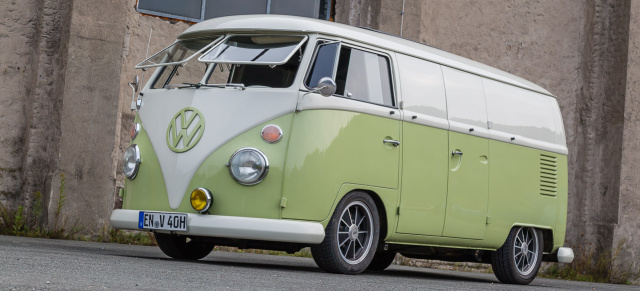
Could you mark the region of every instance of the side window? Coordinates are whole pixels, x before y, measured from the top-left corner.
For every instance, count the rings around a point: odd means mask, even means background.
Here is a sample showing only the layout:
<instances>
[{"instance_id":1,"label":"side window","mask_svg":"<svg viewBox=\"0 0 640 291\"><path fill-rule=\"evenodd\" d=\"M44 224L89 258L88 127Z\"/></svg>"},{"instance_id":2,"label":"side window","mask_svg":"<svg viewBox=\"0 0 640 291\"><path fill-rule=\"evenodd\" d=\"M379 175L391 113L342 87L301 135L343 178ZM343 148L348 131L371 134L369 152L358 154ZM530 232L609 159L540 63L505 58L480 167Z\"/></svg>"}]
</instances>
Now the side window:
<instances>
[{"instance_id":1,"label":"side window","mask_svg":"<svg viewBox=\"0 0 640 291\"><path fill-rule=\"evenodd\" d=\"M441 67L437 64L413 57L401 54L397 54L397 59L399 71L403 104L403 109L413 112L443 119L447 119L445 89Z\"/></svg>"},{"instance_id":2,"label":"side window","mask_svg":"<svg viewBox=\"0 0 640 291\"><path fill-rule=\"evenodd\" d=\"M394 106L393 96L392 92L389 59L380 55L348 47L342 47L340 53L336 77L337 89L336 94L349 98L389 106Z\"/></svg>"},{"instance_id":3,"label":"side window","mask_svg":"<svg viewBox=\"0 0 640 291\"><path fill-rule=\"evenodd\" d=\"M384 56L334 43L323 45L318 46L316 58L307 79L306 85L311 88L315 87L320 78L333 75L336 53L339 47L339 54L335 79L337 85L337 89L335 94L347 98L393 107L395 105L393 94L390 70L390 63L388 58Z\"/></svg>"},{"instance_id":4,"label":"side window","mask_svg":"<svg viewBox=\"0 0 640 291\"><path fill-rule=\"evenodd\" d=\"M333 77L334 67L338 49L340 44L336 42L335 43L323 44L319 45L317 51L315 60L312 66L306 82L307 87L312 88L316 87L320 79L324 77Z\"/></svg>"}]
</instances>

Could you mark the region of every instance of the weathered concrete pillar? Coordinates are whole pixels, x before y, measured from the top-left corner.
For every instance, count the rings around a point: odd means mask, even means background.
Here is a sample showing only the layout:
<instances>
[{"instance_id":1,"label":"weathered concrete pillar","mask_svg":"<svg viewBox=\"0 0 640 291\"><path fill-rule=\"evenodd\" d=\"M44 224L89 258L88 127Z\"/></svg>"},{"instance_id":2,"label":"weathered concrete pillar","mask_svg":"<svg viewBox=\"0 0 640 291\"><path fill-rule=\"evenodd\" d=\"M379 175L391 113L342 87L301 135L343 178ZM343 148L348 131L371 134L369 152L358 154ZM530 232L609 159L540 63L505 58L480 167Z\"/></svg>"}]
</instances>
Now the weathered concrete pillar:
<instances>
[{"instance_id":1,"label":"weathered concrete pillar","mask_svg":"<svg viewBox=\"0 0 640 291\"><path fill-rule=\"evenodd\" d=\"M382 0L346 0L342 1L336 1L335 12L336 10L335 21L337 22L357 26L379 29L380 25L381 3L388 1Z\"/></svg>"},{"instance_id":2,"label":"weathered concrete pillar","mask_svg":"<svg viewBox=\"0 0 640 291\"><path fill-rule=\"evenodd\" d=\"M40 1L30 0L23 1L3 1L0 5L0 47L4 48L0 52L0 97L0 203L6 207L13 209L20 198L23 178L22 172L25 143L26 114L30 104L29 100L34 90L33 82L36 76L37 67L34 61L37 57L35 47L36 49L38 41L36 37L41 12Z\"/></svg>"},{"instance_id":3,"label":"weathered concrete pillar","mask_svg":"<svg viewBox=\"0 0 640 291\"><path fill-rule=\"evenodd\" d=\"M55 161L57 153L61 99L64 77L71 4L70 0L42 0L40 1L7 1L2 4L2 13L0 29L4 36L0 38L4 49L0 57L2 74L0 80L2 87L0 113L0 134L2 141L0 145L0 201L11 210L22 204L29 211L35 193L40 191L46 204L51 174L55 169Z\"/></svg>"},{"instance_id":4,"label":"weathered concrete pillar","mask_svg":"<svg viewBox=\"0 0 640 291\"><path fill-rule=\"evenodd\" d=\"M631 1L628 54L624 119L624 127L622 145L619 204L617 209L618 215L617 223L615 227L612 247L614 252L620 247L620 251L617 255L618 263L616 267L616 272L631 272L640 277L640 1ZM637 278L635 284L640 283L640 278Z\"/></svg>"},{"instance_id":5,"label":"weathered concrete pillar","mask_svg":"<svg viewBox=\"0 0 640 291\"><path fill-rule=\"evenodd\" d=\"M49 220L50 226L55 219L54 214L57 203L60 174L64 174L66 179L66 201L59 221L69 218L65 227L80 226L88 233L95 233L108 226L108 219L113 207L113 193L115 189L115 178L113 174L113 161L114 141L117 136L116 126L120 91L120 76L128 3L123 1L102 1L74 0L73 5L65 75L63 105L61 109L59 150L57 157L57 171L54 175L50 194L53 199L49 206Z\"/></svg>"},{"instance_id":6,"label":"weathered concrete pillar","mask_svg":"<svg viewBox=\"0 0 640 291\"><path fill-rule=\"evenodd\" d=\"M583 58L581 69L582 87L577 99L575 127L576 145L572 152L572 160L574 164L571 175L575 177L570 187L569 222L568 242L582 254L594 251L595 257L602 256L607 257L612 247L613 232L618 219L623 130L628 47L630 1L587 1L584 32L587 38L584 43Z\"/></svg>"},{"instance_id":7,"label":"weathered concrete pillar","mask_svg":"<svg viewBox=\"0 0 640 291\"><path fill-rule=\"evenodd\" d=\"M41 13L36 34L37 47L34 62L36 76L33 83L33 94L28 97L30 105L26 111L25 154L23 162L23 182L21 203L27 207L32 204L35 193L40 192L43 198L43 205L47 205L50 200L49 192L52 174L56 171L60 137L60 124L62 101L65 79L72 0L43 0L41 4ZM43 218L47 215L47 209L43 209Z\"/></svg>"}]
</instances>

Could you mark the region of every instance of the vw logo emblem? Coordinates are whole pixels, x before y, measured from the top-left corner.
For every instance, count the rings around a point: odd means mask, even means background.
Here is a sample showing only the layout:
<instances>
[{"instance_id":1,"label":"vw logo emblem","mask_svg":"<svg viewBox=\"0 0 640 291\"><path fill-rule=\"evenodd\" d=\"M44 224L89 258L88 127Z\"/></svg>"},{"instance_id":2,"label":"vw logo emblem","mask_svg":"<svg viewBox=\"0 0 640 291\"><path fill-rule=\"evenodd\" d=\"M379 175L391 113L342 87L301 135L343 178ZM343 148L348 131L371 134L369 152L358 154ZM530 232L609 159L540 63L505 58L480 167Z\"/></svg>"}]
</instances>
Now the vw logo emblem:
<instances>
[{"instance_id":1,"label":"vw logo emblem","mask_svg":"<svg viewBox=\"0 0 640 291\"><path fill-rule=\"evenodd\" d=\"M167 143L169 148L173 151L179 153L185 152L193 148L199 141L203 135L205 124L204 118L201 112L192 107L186 107L177 113L170 122L167 131Z\"/></svg>"}]
</instances>

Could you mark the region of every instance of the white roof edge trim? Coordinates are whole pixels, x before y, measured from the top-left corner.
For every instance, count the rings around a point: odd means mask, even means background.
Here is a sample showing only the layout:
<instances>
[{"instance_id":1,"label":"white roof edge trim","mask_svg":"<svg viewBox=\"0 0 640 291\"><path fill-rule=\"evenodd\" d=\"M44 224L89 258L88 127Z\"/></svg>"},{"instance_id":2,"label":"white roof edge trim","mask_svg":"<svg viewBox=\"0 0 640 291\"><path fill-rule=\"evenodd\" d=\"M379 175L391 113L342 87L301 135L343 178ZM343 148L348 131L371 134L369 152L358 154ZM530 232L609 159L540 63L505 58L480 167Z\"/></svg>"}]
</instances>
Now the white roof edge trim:
<instances>
[{"instance_id":1,"label":"white roof edge trim","mask_svg":"<svg viewBox=\"0 0 640 291\"><path fill-rule=\"evenodd\" d=\"M504 83L553 97L556 97L541 86L511 74L490 66L416 42L399 37L352 26L321 20L294 16L272 15L241 15L216 18L198 23L185 30L178 38L185 38L200 34L205 34L217 32L254 33L265 32L316 33L348 39L416 57Z\"/></svg>"}]
</instances>

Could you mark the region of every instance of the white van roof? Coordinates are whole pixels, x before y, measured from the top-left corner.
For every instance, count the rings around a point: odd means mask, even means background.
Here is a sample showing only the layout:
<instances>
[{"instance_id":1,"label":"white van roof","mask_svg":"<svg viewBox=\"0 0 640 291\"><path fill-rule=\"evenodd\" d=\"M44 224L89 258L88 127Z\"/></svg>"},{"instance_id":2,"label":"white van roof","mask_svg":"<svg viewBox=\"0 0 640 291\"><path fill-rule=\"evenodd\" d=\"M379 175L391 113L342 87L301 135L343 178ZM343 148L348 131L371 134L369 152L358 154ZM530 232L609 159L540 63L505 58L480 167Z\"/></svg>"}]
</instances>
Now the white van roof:
<instances>
[{"instance_id":1,"label":"white van roof","mask_svg":"<svg viewBox=\"0 0 640 291\"><path fill-rule=\"evenodd\" d=\"M337 23L309 18L279 15L242 15L216 18L197 23L186 30L177 38L181 39L220 32L255 33L291 32L308 33L317 33L345 38L424 59L447 66L519 87L550 96L556 97L540 86L524 79L492 67L422 44L396 36L370 30Z\"/></svg>"}]
</instances>

